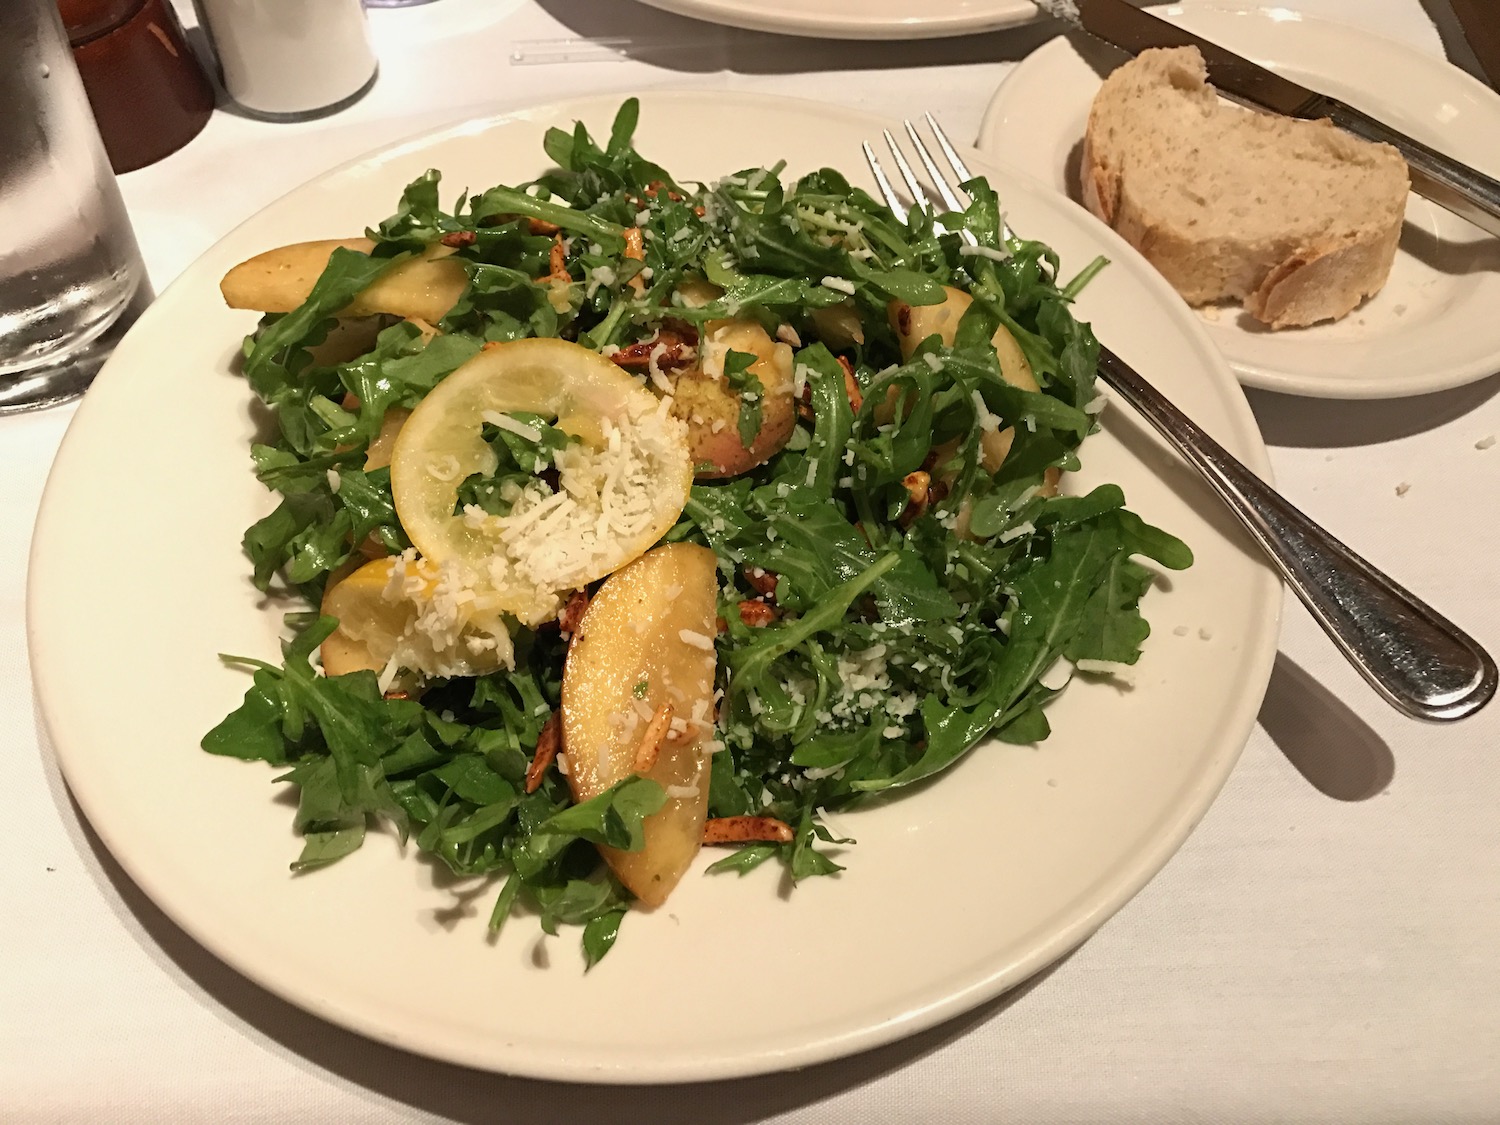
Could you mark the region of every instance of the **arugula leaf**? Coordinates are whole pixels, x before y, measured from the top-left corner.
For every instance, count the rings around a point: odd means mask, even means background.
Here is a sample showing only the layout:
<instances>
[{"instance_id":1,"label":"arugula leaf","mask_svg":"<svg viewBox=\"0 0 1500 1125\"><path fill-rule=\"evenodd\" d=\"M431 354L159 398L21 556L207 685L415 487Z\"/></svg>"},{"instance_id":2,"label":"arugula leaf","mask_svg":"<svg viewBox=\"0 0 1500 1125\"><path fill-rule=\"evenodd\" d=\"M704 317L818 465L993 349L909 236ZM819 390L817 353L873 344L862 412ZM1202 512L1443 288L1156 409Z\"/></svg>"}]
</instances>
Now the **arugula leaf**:
<instances>
[{"instance_id":1,"label":"arugula leaf","mask_svg":"<svg viewBox=\"0 0 1500 1125\"><path fill-rule=\"evenodd\" d=\"M752 844L742 848L727 856L710 864L706 871L712 874L727 872L733 872L743 876L769 859L777 855L780 849L776 844Z\"/></svg>"},{"instance_id":2,"label":"arugula leaf","mask_svg":"<svg viewBox=\"0 0 1500 1125\"><path fill-rule=\"evenodd\" d=\"M285 349L342 309L382 274L409 256L404 253L377 257L339 246L331 254L327 265L302 305L278 319L258 336L244 364L245 374L257 392L266 397L290 380L286 367L277 360Z\"/></svg>"},{"instance_id":3,"label":"arugula leaf","mask_svg":"<svg viewBox=\"0 0 1500 1125\"><path fill-rule=\"evenodd\" d=\"M536 835L572 836L625 851L639 851L644 844L643 823L645 817L658 811L666 801L666 793L657 782L643 776L630 776L594 798L561 810L534 829Z\"/></svg>"},{"instance_id":4,"label":"arugula leaf","mask_svg":"<svg viewBox=\"0 0 1500 1125\"><path fill-rule=\"evenodd\" d=\"M276 766L286 763L286 742L279 728L281 710L278 688L279 679L274 672L262 669L255 673L253 686L246 692L243 703L205 735L201 744L203 749L210 753L250 760L264 760Z\"/></svg>"},{"instance_id":5,"label":"arugula leaf","mask_svg":"<svg viewBox=\"0 0 1500 1125\"><path fill-rule=\"evenodd\" d=\"M585 926L582 941L586 959L586 971L593 968L608 952L614 945L625 914L624 909L616 909L589 919Z\"/></svg>"},{"instance_id":6,"label":"arugula leaf","mask_svg":"<svg viewBox=\"0 0 1500 1125\"><path fill-rule=\"evenodd\" d=\"M763 412L764 388L758 377L748 369L759 359L755 354L731 350L725 355L723 370L725 380L730 389L739 399L737 430L742 446L750 447L761 429Z\"/></svg>"},{"instance_id":7,"label":"arugula leaf","mask_svg":"<svg viewBox=\"0 0 1500 1125\"><path fill-rule=\"evenodd\" d=\"M707 790L711 816L772 815L794 827L791 843L746 846L709 867L742 873L777 858L794 880L839 872L821 810L847 808L941 772L987 737L1018 744L1048 738L1046 670L1060 659L1135 662L1150 630L1140 609L1157 568L1190 566L1188 547L1130 512L1118 487L1054 496L1055 474L1079 468L1080 448L1095 425L1097 342L1071 305L1102 259L1062 285L1058 255L1042 243L1006 234L999 198L981 178L967 185L972 203L957 214L894 214L830 168L784 183L780 164L685 187L634 148L640 105L625 100L601 144L583 126L548 130L543 148L558 166L533 183L492 186L443 210L435 170L409 183L390 216L370 230L374 254L338 251L300 309L267 317L245 351L245 374L273 422L251 453L256 474L280 499L243 537L259 589L288 587L317 607L328 579L377 545L392 553L407 549L386 468L365 468L368 451L396 411L409 409L485 345L539 335L606 351L671 336L690 346L716 321L740 320L792 344L797 416L784 448L736 480L697 483L667 542L703 543L715 552L720 584L719 707ZM598 846L638 850L666 791L637 776L579 804L555 771L526 793L525 778L544 723L559 708L566 640L551 626L514 627L515 667L470 680L400 679L415 698L384 698L374 675L317 676L312 655L335 624L312 613L289 617L281 667L253 660L245 699L203 738L207 752L275 764L298 793L299 871L329 864L360 846L374 817L459 877L503 877L489 922L494 932L523 904L547 933L578 924L590 968L612 948L631 897L600 860ZM439 324L340 324L338 314L386 268L446 240L469 285ZM496 469L461 481L458 502L504 516L523 487L560 488L555 459L570 439L542 416L512 412L513 425L485 427ZM754 355L730 351L723 368L742 444L754 442L784 391L753 373ZM931 305L948 299L948 286L971 297L957 325L904 354L886 309L892 300ZM1041 390L1021 390L1006 380L991 338L1002 327L1016 340ZM327 366L317 345L380 328L363 355ZM737 604L754 598L771 624L747 626ZM995 253L965 254L958 231Z\"/></svg>"}]
</instances>

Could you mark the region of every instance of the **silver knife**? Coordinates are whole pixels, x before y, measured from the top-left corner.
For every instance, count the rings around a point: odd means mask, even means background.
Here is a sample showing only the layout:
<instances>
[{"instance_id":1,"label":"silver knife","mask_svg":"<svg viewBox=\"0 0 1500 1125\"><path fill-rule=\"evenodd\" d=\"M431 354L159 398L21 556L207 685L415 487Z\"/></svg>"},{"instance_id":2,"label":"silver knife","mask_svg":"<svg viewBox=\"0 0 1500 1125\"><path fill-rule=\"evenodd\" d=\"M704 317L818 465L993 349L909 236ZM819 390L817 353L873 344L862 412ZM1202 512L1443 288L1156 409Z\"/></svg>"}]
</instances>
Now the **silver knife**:
<instances>
[{"instance_id":1,"label":"silver knife","mask_svg":"<svg viewBox=\"0 0 1500 1125\"><path fill-rule=\"evenodd\" d=\"M1055 17L1133 55L1149 48L1196 46L1206 61L1210 79L1220 93L1244 104L1289 117L1311 120L1327 119L1340 128L1368 140L1393 145L1407 161L1413 190L1494 235L1500 236L1500 182L1421 143L1346 103L1298 84L1122 0L1035 0L1038 6Z\"/></svg>"}]
</instances>

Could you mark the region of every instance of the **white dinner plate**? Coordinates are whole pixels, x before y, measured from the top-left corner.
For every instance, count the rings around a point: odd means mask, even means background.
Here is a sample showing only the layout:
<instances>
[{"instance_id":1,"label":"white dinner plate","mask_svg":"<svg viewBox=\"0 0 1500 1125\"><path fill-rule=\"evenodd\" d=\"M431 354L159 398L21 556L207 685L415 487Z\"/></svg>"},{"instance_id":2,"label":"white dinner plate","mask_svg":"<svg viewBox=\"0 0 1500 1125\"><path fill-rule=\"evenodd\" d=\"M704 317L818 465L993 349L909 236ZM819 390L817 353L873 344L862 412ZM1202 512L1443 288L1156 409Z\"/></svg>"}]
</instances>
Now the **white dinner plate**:
<instances>
[{"instance_id":1,"label":"white dinner plate","mask_svg":"<svg viewBox=\"0 0 1500 1125\"><path fill-rule=\"evenodd\" d=\"M1299 329L1268 330L1236 306L1200 310L1197 315L1242 381L1253 387L1332 399L1396 397L1432 392L1476 381L1500 370L1500 242L1415 193L1409 199L1400 246L1387 286L1342 320ZM1217 2L1153 8L1156 13L1304 85L1343 99L1412 136L1491 175L1500 175L1500 95L1443 61L1363 31L1278 8ZM978 147L1078 200L1078 159L1090 104L1108 70L1122 56L1080 34L1055 39L1034 52L1008 75L988 107Z\"/></svg>"},{"instance_id":2,"label":"white dinner plate","mask_svg":"<svg viewBox=\"0 0 1500 1125\"><path fill-rule=\"evenodd\" d=\"M472 899L382 834L333 868L293 878L292 807L276 798L271 769L202 753L199 738L239 701L249 680L217 661L220 651L277 660L281 607L262 604L239 546L242 530L275 503L252 475L248 447L258 425L250 391L230 365L255 315L224 308L216 283L232 264L280 243L350 234L392 212L402 186L430 166L444 169L444 197L541 173L544 129L579 119L606 136L617 101L595 97L458 126L368 155L298 188L226 236L161 296L120 346L79 409L46 486L30 569L29 638L40 707L68 783L95 830L132 878L185 930L239 971L308 1011L395 1045L462 1064L561 1080L632 1082L710 1079L801 1066L885 1043L958 1014L1020 982L1081 942L1159 870L1207 808L1244 745L1269 676L1278 630L1280 586L1195 477L1123 408L1112 404L1072 487L1119 481L1137 512L1190 542L1198 561L1146 597L1153 630L1133 690L1076 682L1050 710L1055 735L1039 747L985 747L932 784L879 807L832 818L839 832L857 838L842 876L809 880L788 895L773 864L744 877L703 876L704 855L662 910L628 916L613 952L585 976L575 928L544 940L531 918L513 918L496 945L484 937L494 886ZM1045 187L996 171L1009 212L1023 229L1049 240L1075 271L1101 252L1116 260L1078 304L1105 338L1261 474L1269 466L1244 396L1196 321L1125 245ZM643 96L638 144L683 179L710 178L786 158L794 175L828 163L867 183L858 144L888 123L830 105L741 95L677 91Z\"/></svg>"},{"instance_id":3,"label":"white dinner plate","mask_svg":"<svg viewBox=\"0 0 1500 1125\"><path fill-rule=\"evenodd\" d=\"M861 40L935 38L972 34L1017 25L1037 18L1038 10L1032 0L641 0L656 8L716 23L748 29L814 37Z\"/></svg>"}]
</instances>

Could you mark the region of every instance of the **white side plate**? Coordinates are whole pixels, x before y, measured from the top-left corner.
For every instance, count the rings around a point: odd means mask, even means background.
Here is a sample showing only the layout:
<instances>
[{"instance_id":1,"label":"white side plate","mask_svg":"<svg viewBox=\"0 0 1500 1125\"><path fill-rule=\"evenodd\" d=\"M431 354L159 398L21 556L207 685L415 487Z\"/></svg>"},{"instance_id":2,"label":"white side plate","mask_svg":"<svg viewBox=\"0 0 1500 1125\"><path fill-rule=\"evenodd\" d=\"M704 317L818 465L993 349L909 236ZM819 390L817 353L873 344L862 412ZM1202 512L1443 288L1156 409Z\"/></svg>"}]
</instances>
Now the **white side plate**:
<instances>
[{"instance_id":1,"label":"white side plate","mask_svg":"<svg viewBox=\"0 0 1500 1125\"><path fill-rule=\"evenodd\" d=\"M1235 305L1196 313L1243 383L1258 388L1317 397L1376 398L1414 395L1464 385L1500 370L1500 242L1414 193L1388 285L1341 321L1271 332ZM1500 175L1500 95L1445 62L1358 29L1276 8L1215 3L1152 8L1155 13L1311 88L1336 96L1490 175ZM995 159L1014 165L1077 200L1079 154L1090 104L1118 53L1079 34L1054 39L1028 57L1006 79L989 105L978 146Z\"/></svg>"},{"instance_id":2,"label":"white side plate","mask_svg":"<svg viewBox=\"0 0 1500 1125\"><path fill-rule=\"evenodd\" d=\"M242 529L274 506L251 472L252 394L229 364L255 316L223 307L216 282L231 265L278 243L346 234L389 214L403 185L429 167L444 169L444 197L541 173L544 129L579 119L606 135L617 101L594 98L456 126L367 156L297 189L228 235L167 290L118 349L82 405L52 471L36 531L29 597L30 647L41 708L68 783L94 828L131 877L184 929L239 971L310 1012L401 1047L472 1066L569 1081L656 1082L720 1078L802 1066L889 1042L963 1012L1027 978L1086 938L1161 867L1205 811L1243 748L1269 676L1279 624L1280 588L1199 481L1122 407L1107 409L1074 487L1119 481L1136 511L1191 543L1198 563L1147 596L1153 631L1133 690L1076 682L1049 712L1056 732L1043 746L982 748L937 782L881 807L833 818L840 833L858 838L841 877L809 880L787 896L772 864L744 879L691 872L663 910L628 915L614 951L585 976L575 930L544 940L530 918L514 917L496 945L484 937L495 886L472 897L380 834L334 868L293 878L292 807L271 786L272 769L203 754L199 738L240 700L248 680L216 659L219 651L276 660L280 615L256 596L239 546ZM1126 246L1052 191L1009 174L994 174L1019 227L1051 242L1071 270L1104 253L1116 260L1079 303L1104 337L1257 471L1267 472L1266 455L1243 395L1193 317ZM792 175L829 163L866 182L858 144L888 122L813 102L694 92L644 96L638 145L684 179L713 177L787 157Z\"/></svg>"}]
</instances>

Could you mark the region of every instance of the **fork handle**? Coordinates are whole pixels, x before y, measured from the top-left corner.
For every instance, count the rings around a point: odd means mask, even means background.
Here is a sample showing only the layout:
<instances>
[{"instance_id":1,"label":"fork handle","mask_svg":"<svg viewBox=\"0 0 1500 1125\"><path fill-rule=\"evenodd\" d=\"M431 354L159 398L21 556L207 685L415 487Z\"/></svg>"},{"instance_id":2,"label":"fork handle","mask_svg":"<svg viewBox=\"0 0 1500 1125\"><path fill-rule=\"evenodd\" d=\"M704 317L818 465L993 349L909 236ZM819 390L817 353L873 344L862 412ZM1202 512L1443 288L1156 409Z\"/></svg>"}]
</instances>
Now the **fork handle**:
<instances>
[{"instance_id":1,"label":"fork handle","mask_svg":"<svg viewBox=\"0 0 1500 1125\"><path fill-rule=\"evenodd\" d=\"M1377 691L1399 709L1416 718L1454 721L1480 710L1496 692L1497 670L1494 661L1475 641L1441 615L1342 544L1256 476L1110 350L1101 347L1099 375L1141 414L1198 470L1240 520L1324 630Z\"/></svg>"}]
</instances>

